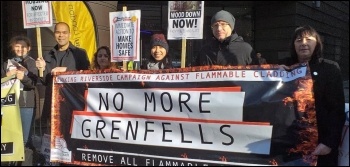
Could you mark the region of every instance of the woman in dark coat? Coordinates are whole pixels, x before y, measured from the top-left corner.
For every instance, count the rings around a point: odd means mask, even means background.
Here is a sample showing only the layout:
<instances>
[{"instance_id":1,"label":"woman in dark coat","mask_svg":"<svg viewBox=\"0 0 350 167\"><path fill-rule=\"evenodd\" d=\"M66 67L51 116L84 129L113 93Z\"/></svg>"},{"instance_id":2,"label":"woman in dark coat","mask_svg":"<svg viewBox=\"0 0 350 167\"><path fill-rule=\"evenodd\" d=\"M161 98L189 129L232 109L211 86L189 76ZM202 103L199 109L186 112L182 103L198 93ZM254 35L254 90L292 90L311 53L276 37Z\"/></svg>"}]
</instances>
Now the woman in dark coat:
<instances>
[{"instance_id":1,"label":"woman in dark coat","mask_svg":"<svg viewBox=\"0 0 350 167\"><path fill-rule=\"evenodd\" d=\"M39 99L39 95L37 91L35 91L36 85L38 78L38 69L36 68L35 61L29 54L31 49L31 42L28 37L19 35L12 38L9 43L9 46L11 50L11 55L8 60L3 62L1 69L1 78L5 77L14 76L20 80L22 89L20 93L19 102L21 113L27 113L21 115L24 138L24 142L26 143L26 146L30 146L31 142L31 127L35 117L35 113L36 105Z\"/></svg>"},{"instance_id":2,"label":"woman in dark coat","mask_svg":"<svg viewBox=\"0 0 350 167\"><path fill-rule=\"evenodd\" d=\"M340 69L338 63L334 61L322 58L323 45L320 36L315 29L309 26L303 26L296 29L292 39L291 52L291 60L285 65L290 65L298 63L307 63L309 64L313 81L313 90L315 101L316 117L318 133L318 145L312 153L312 155L317 155L317 166L338 166L338 148L341 141L342 130L345 122L345 100L343 88L343 82Z\"/></svg>"}]
</instances>

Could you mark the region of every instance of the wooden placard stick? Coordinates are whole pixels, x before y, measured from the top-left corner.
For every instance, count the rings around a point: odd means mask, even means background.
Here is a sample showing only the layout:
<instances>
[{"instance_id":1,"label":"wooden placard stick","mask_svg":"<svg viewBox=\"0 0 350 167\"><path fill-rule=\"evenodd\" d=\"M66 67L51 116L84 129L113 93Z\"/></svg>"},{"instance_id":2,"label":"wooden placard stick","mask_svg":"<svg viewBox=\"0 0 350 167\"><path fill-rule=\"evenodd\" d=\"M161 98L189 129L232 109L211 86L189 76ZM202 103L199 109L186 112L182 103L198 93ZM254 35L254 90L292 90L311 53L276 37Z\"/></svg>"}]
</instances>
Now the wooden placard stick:
<instances>
[{"instance_id":1,"label":"wooden placard stick","mask_svg":"<svg viewBox=\"0 0 350 167\"><path fill-rule=\"evenodd\" d=\"M37 43L38 54L38 58L42 58L42 49L41 40L41 36L40 27L36 27L36 31ZM39 77L43 77L43 67L40 67L39 70Z\"/></svg>"},{"instance_id":2,"label":"wooden placard stick","mask_svg":"<svg viewBox=\"0 0 350 167\"><path fill-rule=\"evenodd\" d=\"M128 70L127 61L128 60L123 60L123 70L126 71ZM127 11L127 7L125 6L123 6L123 11L122 9L123 12Z\"/></svg>"},{"instance_id":3,"label":"wooden placard stick","mask_svg":"<svg viewBox=\"0 0 350 167\"><path fill-rule=\"evenodd\" d=\"M186 54L186 39L182 39L182 45L181 60L181 68L185 68Z\"/></svg>"}]
</instances>

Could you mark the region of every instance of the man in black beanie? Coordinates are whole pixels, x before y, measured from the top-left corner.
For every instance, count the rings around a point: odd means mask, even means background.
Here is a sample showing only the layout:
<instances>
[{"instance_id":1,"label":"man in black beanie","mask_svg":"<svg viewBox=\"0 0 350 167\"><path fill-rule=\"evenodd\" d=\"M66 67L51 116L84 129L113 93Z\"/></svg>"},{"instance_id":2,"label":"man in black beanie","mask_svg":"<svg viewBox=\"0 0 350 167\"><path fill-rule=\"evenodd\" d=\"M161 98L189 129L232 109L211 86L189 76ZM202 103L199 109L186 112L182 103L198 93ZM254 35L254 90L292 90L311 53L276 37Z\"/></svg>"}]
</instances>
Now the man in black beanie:
<instances>
[{"instance_id":1,"label":"man in black beanie","mask_svg":"<svg viewBox=\"0 0 350 167\"><path fill-rule=\"evenodd\" d=\"M253 64L252 58L255 58L255 53L253 49L250 44L244 42L243 38L237 34L234 30L235 23L235 19L233 15L225 10L221 10L214 15L211 20L211 25L213 36L212 40L202 48L194 64L198 66L213 65L221 65L225 66L229 65L233 66L242 65L248 65L255 64L255 59Z\"/></svg>"}]
</instances>

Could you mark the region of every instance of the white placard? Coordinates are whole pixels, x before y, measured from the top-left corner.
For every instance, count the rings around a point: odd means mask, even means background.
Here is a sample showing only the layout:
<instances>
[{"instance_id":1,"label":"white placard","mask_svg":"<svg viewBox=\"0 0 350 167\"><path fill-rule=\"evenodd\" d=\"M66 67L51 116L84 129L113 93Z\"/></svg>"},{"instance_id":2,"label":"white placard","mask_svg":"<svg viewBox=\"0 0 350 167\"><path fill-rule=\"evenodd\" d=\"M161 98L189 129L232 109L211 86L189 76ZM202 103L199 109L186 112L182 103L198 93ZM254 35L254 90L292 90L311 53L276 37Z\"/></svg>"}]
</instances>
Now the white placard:
<instances>
[{"instance_id":1,"label":"white placard","mask_svg":"<svg viewBox=\"0 0 350 167\"><path fill-rule=\"evenodd\" d=\"M46 27L51 27L53 23L52 22L52 10L51 1L22 1L23 17L23 24L25 29L27 28Z\"/></svg>"},{"instance_id":2,"label":"white placard","mask_svg":"<svg viewBox=\"0 0 350 167\"><path fill-rule=\"evenodd\" d=\"M109 15L110 28L111 58L111 62L120 62L124 60L129 61L131 60L136 61L140 61L140 33L141 11L139 10L129 10L131 11L114 12L110 12Z\"/></svg>"},{"instance_id":3,"label":"white placard","mask_svg":"<svg viewBox=\"0 0 350 167\"><path fill-rule=\"evenodd\" d=\"M176 39L202 39L203 37L204 7L204 1L169 1L168 4L168 38L169 40Z\"/></svg>"}]
</instances>

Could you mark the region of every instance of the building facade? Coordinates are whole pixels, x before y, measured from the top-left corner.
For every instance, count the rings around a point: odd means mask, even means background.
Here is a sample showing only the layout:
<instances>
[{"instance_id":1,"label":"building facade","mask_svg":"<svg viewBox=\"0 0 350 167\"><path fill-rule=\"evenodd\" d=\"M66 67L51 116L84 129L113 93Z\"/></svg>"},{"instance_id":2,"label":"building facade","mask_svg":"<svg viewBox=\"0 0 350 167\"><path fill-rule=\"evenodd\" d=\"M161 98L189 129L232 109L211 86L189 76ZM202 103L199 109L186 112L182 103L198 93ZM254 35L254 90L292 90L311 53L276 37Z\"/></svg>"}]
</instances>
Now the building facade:
<instances>
[{"instance_id":1,"label":"building facade","mask_svg":"<svg viewBox=\"0 0 350 167\"><path fill-rule=\"evenodd\" d=\"M307 24L312 26L319 32L323 39L324 45L324 57L338 62L341 68L344 80L349 80L349 1L285 1L281 2L275 1L233 1L229 2L219 1L204 1L204 13L203 40L186 40L186 66L191 66L193 60L198 54L201 47L207 39L211 37L210 20L212 15L216 12L222 9L226 10L232 13L236 19L235 29L239 35L243 37L246 42L250 43L257 52L260 52L269 64L278 64L281 59L289 57L290 41L292 35L296 27ZM121 11L123 6L127 6L127 10L141 10L141 55L143 59L148 57L150 48L149 43L150 37L153 32L167 32L168 20L168 1L85 1L89 7L95 20L95 24L98 38L97 45L100 46L105 45L109 46L109 12ZM1 49L2 61L6 59L8 54L8 41L12 36L20 34L25 34L31 38L34 46L32 50L35 54L36 41L35 30L27 29L23 29L23 23L21 1L1 1ZM52 28L42 28L42 47L43 53L51 49L55 42L53 37ZM170 52L175 59L180 60L182 47L181 40L169 40Z\"/></svg>"}]
</instances>

